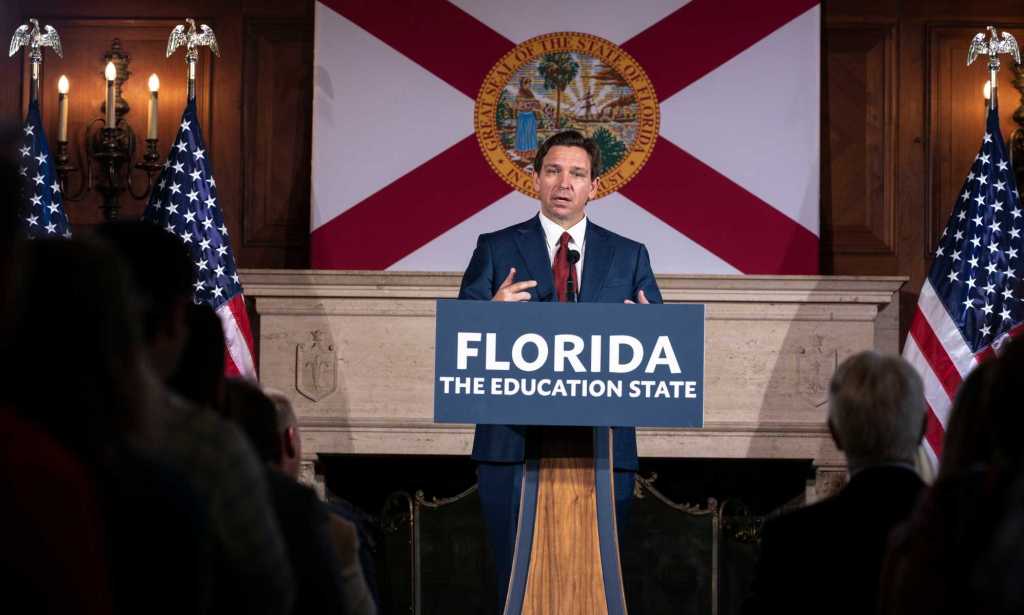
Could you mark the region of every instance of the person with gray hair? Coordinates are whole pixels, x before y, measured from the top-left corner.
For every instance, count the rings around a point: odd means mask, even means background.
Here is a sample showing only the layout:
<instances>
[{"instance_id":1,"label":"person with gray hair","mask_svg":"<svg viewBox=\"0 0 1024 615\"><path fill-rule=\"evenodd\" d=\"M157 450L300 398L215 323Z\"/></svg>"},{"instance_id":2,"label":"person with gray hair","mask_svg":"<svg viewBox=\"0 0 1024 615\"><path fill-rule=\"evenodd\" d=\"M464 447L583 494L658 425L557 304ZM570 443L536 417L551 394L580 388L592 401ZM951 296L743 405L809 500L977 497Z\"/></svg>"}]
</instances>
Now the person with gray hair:
<instances>
[{"instance_id":1,"label":"person with gray hair","mask_svg":"<svg viewBox=\"0 0 1024 615\"><path fill-rule=\"evenodd\" d=\"M834 497L766 521L762 534L761 552L751 591L743 610L745 615L760 613L874 613L877 608L880 574L890 531L909 517L924 486L913 465L917 449L924 434L926 410L922 380L903 358L867 351L852 356L839 365L830 382L827 424L837 448L846 456L850 482Z\"/></svg>"},{"instance_id":2,"label":"person with gray hair","mask_svg":"<svg viewBox=\"0 0 1024 615\"><path fill-rule=\"evenodd\" d=\"M865 467L882 464L902 464L912 467L923 435L926 408L921 378L909 363L897 356L887 356L869 351L860 353L843 362L837 369L830 383L828 425L837 446L846 456L851 474Z\"/></svg>"}]
</instances>

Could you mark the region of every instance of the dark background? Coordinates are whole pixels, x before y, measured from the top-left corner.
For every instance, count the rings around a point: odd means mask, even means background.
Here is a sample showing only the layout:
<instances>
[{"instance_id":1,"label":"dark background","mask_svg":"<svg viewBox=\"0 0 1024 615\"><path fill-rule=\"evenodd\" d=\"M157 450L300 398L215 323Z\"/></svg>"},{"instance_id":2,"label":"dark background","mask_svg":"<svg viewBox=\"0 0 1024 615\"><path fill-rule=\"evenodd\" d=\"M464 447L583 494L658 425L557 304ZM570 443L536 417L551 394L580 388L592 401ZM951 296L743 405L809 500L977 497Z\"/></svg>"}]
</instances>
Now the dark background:
<instances>
[{"instance_id":1,"label":"dark background","mask_svg":"<svg viewBox=\"0 0 1024 615\"><path fill-rule=\"evenodd\" d=\"M737 614L749 589L757 557L760 527L766 515L802 499L807 480L814 475L810 460L642 459L639 473L653 488L642 487L632 505L629 525L620 535L622 572L630 613L707 614L716 595L720 614ZM472 615L498 612L496 581L475 485L475 462L464 456L421 456L325 455L319 459L333 503L355 513L371 551L374 582L384 613L408 613L413 602L417 561L419 569L419 595L422 612ZM716 521L718 553L714 554Z\"/></svg>"}]
</instances>

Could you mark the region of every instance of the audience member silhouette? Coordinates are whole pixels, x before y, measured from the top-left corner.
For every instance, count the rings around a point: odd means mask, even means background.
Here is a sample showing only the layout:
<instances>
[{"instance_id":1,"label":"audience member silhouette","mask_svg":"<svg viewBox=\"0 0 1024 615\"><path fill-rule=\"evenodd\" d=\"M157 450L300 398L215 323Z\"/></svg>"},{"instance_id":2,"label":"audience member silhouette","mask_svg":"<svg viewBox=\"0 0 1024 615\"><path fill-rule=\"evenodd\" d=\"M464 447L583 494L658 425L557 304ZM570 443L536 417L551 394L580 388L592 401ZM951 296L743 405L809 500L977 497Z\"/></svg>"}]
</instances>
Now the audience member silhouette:
<instances>
[{"instance_id":1,"label":"audience member silhouette","mask_svg":"<svg viewBox=\"0 0 1024 615\"><path fill-rule=\"evenodd\" d=\"M265 464L274 505L283 533L297 581L294 613L346 613L340 566L331 542L327 510L314 491L281 472L282 445L277 426L277 410L274 404L256 385L240 379L229 379L226 383L224 414L242 426Z\"/></svg>"},{"instance_id":2,"label":"audience member silhouette","mask_svg":"<svg viewBox=\"0 0 1024 615\"><path fill-rule=\"evenodd\" d=\"M980 365L970 372L962 384L951 409L942 444L938 480L990 466L996 449L995 419L991 398L998 369L997 361L990 361Z\"/></svg>"},{"instance_id":3,"label":"audience member silhouette","mask_svg":"<svg viewBox=\"0 0 1024 615\"><path fill-rule=\"evenodd\" d=\"M208 557L203 506L183 476L136 446L149 433L153 404L151 393L160 387L144 359L127 273L115 251L95 240L34 240L26 247L21 267L24 277L15 300L26 306L11 349L19 359L13 366L15 404L82 459L96 478L101 507L106 523L106 542L115 609L119 612L182 613L200 612L205 606ZM167 598L153 605L152 596L165 594Z\"/></svg>"},{"instance_id":4,"label":"audience member silhouette","mask_svg":"<svg viewBox=\"0 0 1024 615\"><path fill-rule=\"evenodd\" d=\"M0 303L0 493L4 494L4 505L0 509L0 593L7 605L30 605L32 612L45 614L72 613L105 615L113 612L106 548L105 526L94 473L70 450L32 419L33 406L18 408L12 398L25 397L11 371L15 358L13 345L20 318L24 315L23 282L22 259L16 214L20 200L20 178L12 156L13 130L0 129L0 296L5 297ZM52 363L38 368L58 377L61 368Z\"/></svg>"},{"instance_id":5,"label":"audience member silhouette","mask_svg":"<svg viewBox=\"0 0 1024 615\"><path fill-rule=\"evenodd\" d=\"M921 379L909 364L900 358L865 351L846 360L837 369L830 383L828 425L837 446L846 457L851 480L837 495L767 522L764 528L760 555L751 596L744 606L744 613L818 613L861 614L874 612L877 602L879 574L890 530L910 514L923 485L912 464L924 431L925 403Z\"/></svg>"},{"instance_id":6,"label":"audience member silhouette","mask_svg":"<svg viewBox=\"0 0 1024 615\"><path fill-rule=\"evenodd\" d=\"M373 615L376 611L376 604L361 561L361 546L356 525L327 506L328 520L331 539L339 564L346 613L353 615ZM293 480L298 481L302 462L301 434L298 421L290 400L282 391L264 388L263 392L276 406L276 428L281 445L280 460L272 465Z\"/></svg>"},{"instance_id":7,"label":"audience member silhouette","mask_svg":"<svg viewBox=\"0 0 1024 615\"><path fill-rule=\"evenodd\" d=\"M213 546L212 607L213 611L278 614L292 612L293 580L285 546L271 504L262 465L238 428L215 414L163 388L160 401L157 435L152 441L154 452L184 474L198 495L206 501ZM192 263L186 249L177 237L147 222L105 223L97 232L112 243L130 266L135 289L142 302L143 335L148 358L165 383L175 371L189 335L187 314L192 303Z\"/></svg>"},{"instance_id":8,"label":"audience member silhouette","mask_svg":"<svg viewBox=\"0 0 1024 615\"><path fill-rule=\"evenodd\" d=\"M64 446L36 425L18 415L9 407L0 406L0 485L5 501L0 510L0 591L9 609L17 605L31 605L30 612L44 614L78 613L84 615L105 615L113 612L103 518L94 477L84 464Z\"/></svg>"},{"instance_id":9,"label":"audience member silhouette","mask_svg":"<svg viewBox=\"0 0 1024 615\"><path fill-rule=\"evenodd\" d=\"M32 408L32 417L86 460L100 462L117 439L111 435L144 432L153 405L151 393L156 382L146 365L137 326L139 317L124 267L114 251L95 242L56 240L36 240L26 243L19 273L21 279L13 299L22 308L12 340L12 353L19 359L10 365L13 401L20 408Z\"/></svg>"},{"instance_id":10,"label":"audience member silhouette","mask_svg":"<svg viewBox=\"0 0 1024 615\"><path fill-rule=\"evenodd\" d=\"M974 599L974 612L986 615L1018 615L1024 612L1024 586L1021 582L1024 577L1024 475L1018 470L1003 499L1005 503L1000 520L994 525L991 542L982 552L968 582Z\"/></svg>"},{"instance_id":11,"label":"audience member silhouette","mask_svg":"<svg viewBox=\"0 0 1024 615\"><path fill-rule=\"evenodd\" d=\"M186 319L189 335L176 367L168 382L168 386L175 392L195 404L212 409L219 407L223 404L225 372L225 345L222 324L214 310L208 304L192 304L187 307Z\"/></svg>"},{"instance_id":12,"label":"audience member silhouette","mask_svg":"<svg viewBox=\"0 0 1024 615\"><path fill-rule=\"evenodd\" d=\"M1024 549L1014 515L1024 511L1018 508L1023 448L1013 434L1023 427L1019 405L1020 376L1024 371L1024 343L1012 342L1001 357L983 364L969 374L952 408L939 476L907 523L894 531L883 573L880 606L881 613L938 614L1000 612L1002 607L1019 599L1018 580L1004 575L1023 564L1018 559L1014 565L1013 548Z\"/></svg>"}]
</instances>

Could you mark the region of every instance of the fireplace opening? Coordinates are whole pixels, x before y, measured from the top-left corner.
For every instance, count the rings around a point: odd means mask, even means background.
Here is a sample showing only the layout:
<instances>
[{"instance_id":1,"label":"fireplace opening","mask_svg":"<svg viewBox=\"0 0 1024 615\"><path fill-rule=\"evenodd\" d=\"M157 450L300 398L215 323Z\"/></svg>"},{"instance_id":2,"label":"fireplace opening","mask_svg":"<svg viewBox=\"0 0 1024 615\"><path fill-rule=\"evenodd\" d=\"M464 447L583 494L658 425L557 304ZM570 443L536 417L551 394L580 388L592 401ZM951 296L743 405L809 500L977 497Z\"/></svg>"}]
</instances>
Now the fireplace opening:
<instances>
[{"instance_id":1,"label":"fireplace opening","mask_svg":"<svg viewBox=\"0 0 1024 615\"><path fill-rule=\"evenodd\" d=\"M641 458L630 525L620 531L620 553L628 605L632 612L738 613L752 576L763 520L770 513L802 504L808 482L815 477L811 460ZM320 455L317 463L333 509L356 522L360 532L363 566L382 613L493 613L498 611L495 575L476 492L475 463L467 456Z\"/></svg>"}]
</instances>

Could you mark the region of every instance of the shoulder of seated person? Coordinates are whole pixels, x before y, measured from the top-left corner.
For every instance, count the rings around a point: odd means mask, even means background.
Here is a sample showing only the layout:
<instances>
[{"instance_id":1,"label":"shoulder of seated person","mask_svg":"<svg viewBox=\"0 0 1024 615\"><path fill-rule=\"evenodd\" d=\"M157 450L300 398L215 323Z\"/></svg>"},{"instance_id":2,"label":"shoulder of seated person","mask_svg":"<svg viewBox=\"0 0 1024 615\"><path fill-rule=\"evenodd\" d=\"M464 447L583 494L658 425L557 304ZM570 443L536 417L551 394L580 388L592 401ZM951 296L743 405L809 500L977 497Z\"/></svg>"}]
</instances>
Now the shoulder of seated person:
<instances>
[{"instance_id":1,"label":"shoulder of seated person","mask_svg":"<svg viewBox=\"0 0 1024 615\"><path fill-rule=\"evenodd\" d=\"M209 410L202 407L171 389L165 387L163 397L163 410L168 413L167 419L177 421L188 420L195 416L200 416ZM211 410L209 413L215 415Z\"/></svg>"},{"instance_id":2,"label":"shoulder of seated person","mask_svg":"<svg viewBox=\"0 0 1024 615\"><path fill-rule=\"evenodd\" d=\"M345 547L354 550L358 549L358 533L355 524L333 512L329 516L331 533L336 543Z\"/></svg>"},{"instance_id":3,"label":"shoulder of seated person","mask_svg":"<svg viewBox=\"0 0 1024 615\"><path fill-rule=\"evenodd\" d=\"M764 533L775 535L779 534L802 533L808 524L823 514L827 514L834 509L837 503L835 495L817 502L789 510L768 518L764 526Z\"/></svg>"}]
</instances>

